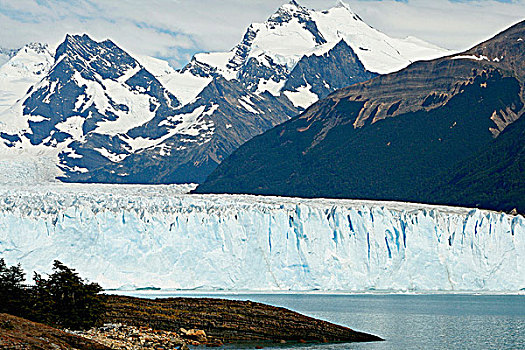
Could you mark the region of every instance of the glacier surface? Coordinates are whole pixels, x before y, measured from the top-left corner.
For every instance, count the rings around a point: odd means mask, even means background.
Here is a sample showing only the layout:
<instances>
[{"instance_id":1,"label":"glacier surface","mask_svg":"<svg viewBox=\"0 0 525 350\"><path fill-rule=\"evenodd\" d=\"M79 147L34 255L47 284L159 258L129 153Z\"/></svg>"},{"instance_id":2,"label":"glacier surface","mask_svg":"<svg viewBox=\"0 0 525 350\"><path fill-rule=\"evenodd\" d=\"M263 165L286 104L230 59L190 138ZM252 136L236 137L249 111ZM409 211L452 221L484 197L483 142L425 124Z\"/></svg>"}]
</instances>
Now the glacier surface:
<instances>
[{"instance_id":1,"label":"glacier surface","mask_svg":"<svg viewBox=\"0 0 525 350\"><path fill-rule=\"evenodd\" d=\"M10 264L21 262L26 271L49 272L54 258L76 268L81 275L99 283L106 288L118 288L124 286L171 288L175 289L287 291L321 290L326 291L492 291L515 292L525 288L525 217L480 210L391 202L263 197L240 195L195 195L185 194L192 186L161 186L42 184L36 186L8 184L0 186L0 255Z\"/></svg>"}]
</instances>

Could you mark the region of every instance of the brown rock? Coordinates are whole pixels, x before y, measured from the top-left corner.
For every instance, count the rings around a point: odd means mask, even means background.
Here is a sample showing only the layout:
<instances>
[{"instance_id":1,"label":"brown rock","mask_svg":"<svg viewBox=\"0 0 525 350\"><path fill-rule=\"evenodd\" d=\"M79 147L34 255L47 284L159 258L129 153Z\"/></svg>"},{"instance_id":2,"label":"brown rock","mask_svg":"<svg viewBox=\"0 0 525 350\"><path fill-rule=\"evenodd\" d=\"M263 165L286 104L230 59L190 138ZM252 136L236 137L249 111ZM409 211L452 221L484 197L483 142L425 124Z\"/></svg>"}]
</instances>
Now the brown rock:
<instances>
[{"instance_id":1,"label":"brown rock","mask_svg":"<svg viewBox=\"0 0 525 350\"><path fill-rule=\"evenodd\" d=\"M207 336L204 330L191 329L182 334L184 335L183 336L193 340L195 340L201 343L206 343L207 341Z\"/></svg>"}]
</instances>

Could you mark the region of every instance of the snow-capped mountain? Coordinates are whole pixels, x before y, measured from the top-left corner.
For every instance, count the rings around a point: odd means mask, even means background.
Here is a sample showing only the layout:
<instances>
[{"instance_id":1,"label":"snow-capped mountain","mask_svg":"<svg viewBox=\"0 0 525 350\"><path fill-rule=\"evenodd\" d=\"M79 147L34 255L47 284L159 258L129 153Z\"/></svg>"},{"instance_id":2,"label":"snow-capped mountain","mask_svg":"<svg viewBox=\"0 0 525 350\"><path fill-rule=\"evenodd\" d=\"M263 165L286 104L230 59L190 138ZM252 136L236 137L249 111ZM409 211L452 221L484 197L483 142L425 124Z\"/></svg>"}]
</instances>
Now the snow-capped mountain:
<instances>
[{"instance_id":1,"label":"snow-capped mountain","mask_svg":"<svg viewBox=\"0 0 525 350\"><path fill-rule=\"evenodd\" d=\"M212 79L200 94L201 98L183 107L175 96L168 91L159 80L130 55L110 41L96 42L88 36L68 36L56 51L53 64L42 79L31 87L25 96L9 109L0 114L1 131L0 136L3 140L3 153L24 151L30 156L41 154L52 158L63 173L60 178L65 181L116 182L190 182L194 179L201 180L225 157L246 140L283 121L297 111L287 99L250 93L235 81L230 82L219 77Z\"/></svg>"},{"instance_id":2,"label":"snow-capped mountain","mask_svg":"<svg viewBox=\"0 0 525 350\"><path fill-rule=\"evenodd\" d=\"M293 1L280 7L266 22L251 25L239 45L227 52L197 54L187 66L177 72L164 61L149 57L134 57L110 41L96 42L88 36L68 35L53 56L45 46L29 45L0 68L0 124L1 154L12 153L50 157L62 171L60 178L65 181L96 182L161 183L201 182L225 158L246 141L297 114L319 99L340 88L371 79L379 72L395 70L418 58L442 55L447 51L413 41L392 39L366 25L345 5L321 12L307 9Z\"/></svg>"},{"instance_id":3,"label":"snow-capped mountain","mask_svg":"<svg viewBox=\"0 0 525 350\"><path fill-rule=\"evenodd\" d=\"M443 55L444 50L435 46L413 38L401 39L391 38L369 26L342 1L337 6L326 11L318 11L307 9L293 0L283 6L263 24L252 24L244 36L243 42L233 50L233 56L226 67L234 70L243 65L252 58L263 64L271 60L292 69L302 57L312 55L321 55L329 51L336 44L342 40L346 41L352 48L368 70L382 74L389 73L403 68L415 60L435 58Z\"/></svg>"},{"instance_id":4,"label":"snow-capped mountain","mask_svg":"<svg viewBox=\"0 0 525 350\"><path fill-rule=\"evenodd\" d=\"M484 291L517 292L525 287L525 218L496 212L417 204L345 200L302 199L231 195L182 195L172 186L57 185L0 188L0 255L11 264L21 262L27 271L48 271L52 260L57 259L77 269L81 274L107 288L117 288L127 285L188 289L264 290L421 291Z\"/></svg>"},{"instance_id":5,"label":"snow-capped mountain","mask_svg":"<svg viewBox=\"0 0 525 350\"><path fill-rule=\"evenodd\" d=\"M364 23L347 5L340 1L337 6L326 11L318 11L307 9L293 0L278 9L265 23L253 23L247 30L241 43L228 52L220 52L195 55L192 61L184 68L183 72L190 71L195 75L204 77L216 74L221 75L227 79L239 79L249 90L259 92L268 91L275 95L281 92L290 92L306 95L316 94L316 100L327 95L309 90L315 85L326 85L329 91L369 79L371 75L363 76L359 75L372 72L384 74L400 70L416 60L437 58L446 55L448 51L415 38L397 39L391 38ZM331 57L336 46L338 50L347 45L346 51L353 51L349 57L356 56L360 66L358 71L351 75L346 75L331 85L325 81L326 77L319 74L307 75L300 85L287 83L291 74L298 63L316 57ZM340 59L336 61L339 67L344 68L347 64L356 70L354 59L349 62ZM321 67L313 63L314 69Z\"/></svg>"},{"instance_id":6,"label":"snow-capped mountain","mask_svg":"<svg viewBox=\"0 0 525 350\"><path fill-rule=\"evenodd\" d=\"M168 132L166 127L148 128L148 122L158 124L180 104L157 80L134 59L109 40L99 43L92 40L87 36L68 36L56 50L53 66L41 81L32 86L24 98L20 100L11 108L0 115L0 121L6 146L16 149L25 149L29 151L35 148L52 152L56 151L60 159L58 166L67 172L82 172L88 170L78 165L85 163L90 167L99 166L114 158L125 157L132 149L133 135L138 133L144 137L159 137ZM90 160L83 160L85 154Z\"/></svg>"},{"instance_id":7,"label":"snow-capped mountain","mask_svg":"<svg viewBox=\"0 0 525 350\"><path fill-rule=\"evenodd\" d=\"M119 159L110 159L112 162L83 173L69 174L65 181L125 183L177 183L200 182L225 158L246 141L268 129L286 120L289 115L295 113L295 109L287 99L275 97L271 95L256 95L245 90L235 81L228 81L219 77L214 79L199 95L195 101L176 110L175 114L167 116L158 126L168 128L169 132L158 137L137 137L133 140L125 139L132 147L137 146L130 154ZM89 152L91 145L86 144L81 146L84 152ZM142 129L133 130L133 136L141 135ZM151 129L155 130L155 124L151 124Z\"/></svg>"},{"instance_id":8,"label":"snow-capped mountain","mask_svg":"<svg viewBox=\"0 0 525 350\"><path fill-rule=\"evenodd\" d=\"M418 43L411 39L404 40L392 39L368 26L344 4L330 10L321 12L307 9L292 1L278 9L266 22L252 24L247 30L241 43L228 52L201 53L194 56L190 63L178 72L172 71L161 62L145 58L143 62L169 90L186 104L179 112L183 116L204 113L206 119L214 121L216 137L210 138L211 142L173 146L169 146L171 160L165 172L169 177L160 176L158 181L184 181L201 182L218 163L244 142L260 133L261 128L245 128L252 124L265 126L264 130L293 116L319 99L340 88L371 79L377 75L362 63L361 55L374 70L392 71L406 66L413 60L444 55L447 51L422 42ZM374 62L372 50L381 56ZM258 101L255 110L252 103L246 101ZM146 158L139 163L152 163ZM181 164L180 169L174 170L175 164ZM138 162L132 157L126 161ZM132 181L144 182L137 178ZM399 45L399 50L391 48Z\"/></svg>"},{"instance_id":9,"label":"snow-capped mountain","mask_svg":"<svg viewBox=\"0 0 525 350\"><path fill-rule=\"evenodd\" d=\"M199 193L232 193L308 197L385 199L403 201L447 204L500 210L525 212L525 142L525 65L525 20L460 54L415 63L400 71L341 89L310 107L305 112L245 143L228 158L195 190Z\"/></svg>"},{"instance_id":10,"label":"snow-capped mountain","mask_svg":"<svg viewBox=\"0 0 525 350\"><path fill-rule=\"evenodd\" d=\"M11 58L15 56L18 51L17 49L8 49L0 47L0 66L1 66L11 59Z\"/></svg>"},{"instance_id":11,"label":"snow-capped mountain","mask_svg":"<svg viewBox=\"0 0 525 350\"><path fill-rule=\"evenodd\" d=\"M52 54L46 44L36 43L31 43L18 50L7 50L5 55L8 60L4 62L0 62L0 112L4 111L16 103L17 100L23 97L30 87L43 78L47 73L53 62Z\"/></svg>"}]
</instances>

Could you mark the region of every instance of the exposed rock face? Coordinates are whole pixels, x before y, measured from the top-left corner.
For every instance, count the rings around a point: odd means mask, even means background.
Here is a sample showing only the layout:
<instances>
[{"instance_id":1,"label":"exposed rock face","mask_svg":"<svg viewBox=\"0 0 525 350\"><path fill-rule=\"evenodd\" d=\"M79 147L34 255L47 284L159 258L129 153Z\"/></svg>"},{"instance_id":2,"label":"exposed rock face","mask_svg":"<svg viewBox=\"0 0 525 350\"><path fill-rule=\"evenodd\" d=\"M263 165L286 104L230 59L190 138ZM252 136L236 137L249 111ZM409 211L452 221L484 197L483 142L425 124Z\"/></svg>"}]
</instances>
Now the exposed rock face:
<instances>
[{"instance_id":1,"label":"exposed rock face","mask_svg":"<svg viewBox=\"0 0 525 350\"><path fill-rule=\"evenodd\" d=\"M207 341L207 336L204 330L198 330L194 329L186 330L183 328L181 328L180 331L184 338L185 337L191 339L193 339L198 342L202 343L206 343Z\"/></svg>"},{"instance_id":2,"label":"exposed rock face","mask_svg":"<svg viewBox=\"0 0 525 350\"><path fill-rule=\"evenodd\" d=\"M524 70L522 62L525 58L525 22L521 22L490 40L462 54L425 62L417 62L399 72L383 76L339 90L314 105L301 115L249 142L236 152L198 188L196 192L225 192L298 196L362 198L428 202L442 201L430 196L438 179L450 174L453 169L493 144L505 129L523 115L525 108ZM512 199L500 199L482 205L498 209L513 209ZM513 176L501 183L518 183L514 188L520 188L521 176ZM477 198L460 204L477 207L481 203ZM487 182L487 191L500 185ZM508 160L500 159L500 166L504 166ZM520 197L514 191L513 198Z\"/></svg>"},{"instance_id":3,"label":"exposed rock face","mask_svg":"<svg viewBox=\"0 0 525 350\"><path fill-rule=\"evenodd\" d=\"M287 90L292 92L303 86L311 86L311 91L318 96L325 97L335 90L361 82L369 80L378 74L367 71L358 57L349 45L343 39L324 55L317 55L305 56L299 61L291 72L282 90L286 94Z\"/></svg>"},{"instance_id":4,"label":"exposed rock face","mask_svg":"<svg viewBox=\"0 0 525 350\"><path fill-rule=\"evenodd\" d=\"M106 296L108 309L106 320L113 322L125 322L137 326L146 326L159 329L178 331L182 328L192 327L201 331L185 331L186 335L190 332L194 337L207 335L207 341L210 342L210 338L220 339L224 342L244 342L263 341L278 342L282 341L335 342L377 341L382 339L375 336L357 332L345 327L314 319L285 309L247 301L233 301L217 299L195 298L174 298L150 300L116 296Z\"/></svg>"},{"instance_id":5,"label":"exposed rock face","mask_svg":"<svg viewBox=\"0 0 525 350\"><path fill-rule=\"evenodd\" d=\"M517 79L522 83L525 76L522 61L525 56L524 44L519 39L523 36L524 26L523 22L516 25L492 39L473 48L461 54L426 62L418 62L399 72L344 89L342 89L331 95L329 100L336 102L343 100L348 101L365 102L354 122L354 127L361 127L367 122L372 123L385 118L422 110L427 111L444 106L453 97L460 93L468 85L473 84L477 77L485 77L500 73L502 77L512 77ZM499 125L495 122L497 130L491 130L496 136L523 111L523 100L524 92L520 91L521 100L514 105L509 106L510 112L514 117ZM309 112L304 114L302 118L308 118L316 113L316 109L312 108ZM505 112L498 109L497 113ZM479 80L480 85L485 83Z\"/></svg>"}]
</instances>

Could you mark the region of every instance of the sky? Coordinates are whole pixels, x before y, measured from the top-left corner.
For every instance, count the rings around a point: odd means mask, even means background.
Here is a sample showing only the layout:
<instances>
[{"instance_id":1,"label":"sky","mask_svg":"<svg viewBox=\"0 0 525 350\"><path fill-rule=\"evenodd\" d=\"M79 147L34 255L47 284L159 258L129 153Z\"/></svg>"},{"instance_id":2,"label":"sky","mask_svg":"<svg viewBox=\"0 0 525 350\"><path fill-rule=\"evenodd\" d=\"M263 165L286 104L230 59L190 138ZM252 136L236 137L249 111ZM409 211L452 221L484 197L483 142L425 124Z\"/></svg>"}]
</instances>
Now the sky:
<instances>
[{"instance_id":1,"label":"sky","mask_svg":"<svg viewBox=\"0 0 525 350\"><path fill-rule=\"evenodd\" d=\"M75 34L87 33L97 40L110 39L129 52L140 55L147 55L169 60L176 69L187 63L193 54L199 52L229 50L239 42L251 22L262 22L287 0L0 0L0 48L18 48L29 42L45 42L54 47L64 39L66 33ZM525 18L525 0L345 0L347 4L368 24L393 37L414 36L446 48L461 51L491 37L496 33ZM297 0L305 7L323 10L336 5L337 0Z\"/></svg>"}]
</instances>

